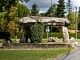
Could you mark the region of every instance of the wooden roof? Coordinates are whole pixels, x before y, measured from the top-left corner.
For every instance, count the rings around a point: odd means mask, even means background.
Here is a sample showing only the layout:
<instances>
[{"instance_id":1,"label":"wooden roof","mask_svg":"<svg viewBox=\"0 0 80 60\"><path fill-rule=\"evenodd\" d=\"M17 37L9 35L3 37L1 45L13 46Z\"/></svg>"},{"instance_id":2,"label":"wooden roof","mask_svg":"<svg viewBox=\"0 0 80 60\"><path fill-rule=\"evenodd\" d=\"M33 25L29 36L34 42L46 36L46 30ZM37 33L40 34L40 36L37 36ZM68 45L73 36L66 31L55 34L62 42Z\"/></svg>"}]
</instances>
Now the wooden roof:
<instances>
[{"instance_id":1,"label":"wooden roof","mask_svg":"<svg viewBox=\"0 0 80 60\"><path fill-rule=\"evenodd\" d=\"M70 21L69 20L65 18L61 18L49 17L40 17L36 16L32 16L30 17L24 17L20 19L20 23L22 24L27 23L34 23L38 21L39 22L49 23L47 24L49 25L67 25L65 24L69 25L70 23Z\"/></svg>"}]
</instances>

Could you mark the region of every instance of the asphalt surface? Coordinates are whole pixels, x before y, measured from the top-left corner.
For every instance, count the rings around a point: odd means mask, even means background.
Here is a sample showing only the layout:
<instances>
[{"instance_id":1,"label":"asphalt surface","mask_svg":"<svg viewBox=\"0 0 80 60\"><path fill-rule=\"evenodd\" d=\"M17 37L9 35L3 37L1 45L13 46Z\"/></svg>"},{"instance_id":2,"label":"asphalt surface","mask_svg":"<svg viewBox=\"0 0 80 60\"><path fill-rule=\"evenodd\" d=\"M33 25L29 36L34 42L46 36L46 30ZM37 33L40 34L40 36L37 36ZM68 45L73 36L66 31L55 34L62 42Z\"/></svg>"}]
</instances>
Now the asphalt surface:
<instances>
[{"instance_id":1,"label":"asphalt surface","mask_svg":"<svg viewBox=\"0 0 80 60\"><path fill-rule=\"evenodd\" d=\"M71 52L70 52L61 58L57 59L60 60L80 60L80 45L76 46L75 45L75 50Z\"/></svg>"}]
</instances>

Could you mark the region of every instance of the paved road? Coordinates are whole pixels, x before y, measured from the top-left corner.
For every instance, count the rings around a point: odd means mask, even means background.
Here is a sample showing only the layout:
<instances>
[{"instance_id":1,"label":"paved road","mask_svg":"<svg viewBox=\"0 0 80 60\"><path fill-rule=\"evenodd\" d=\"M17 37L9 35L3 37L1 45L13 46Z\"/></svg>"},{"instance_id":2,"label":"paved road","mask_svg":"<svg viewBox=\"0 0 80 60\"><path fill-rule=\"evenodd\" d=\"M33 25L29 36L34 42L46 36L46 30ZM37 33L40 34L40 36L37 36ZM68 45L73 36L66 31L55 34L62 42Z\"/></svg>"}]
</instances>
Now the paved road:
<instances>
[{"instance_id":1,"label":"paved road","mask_svg":"<svg viewBox=\"0 0 80 60\"><path fill-rule=\"evenodd\" d=\"M57 60L80 60L80 46L76 46L74 51L67 54L62 58Z\"/></svg>"}]
</instances>

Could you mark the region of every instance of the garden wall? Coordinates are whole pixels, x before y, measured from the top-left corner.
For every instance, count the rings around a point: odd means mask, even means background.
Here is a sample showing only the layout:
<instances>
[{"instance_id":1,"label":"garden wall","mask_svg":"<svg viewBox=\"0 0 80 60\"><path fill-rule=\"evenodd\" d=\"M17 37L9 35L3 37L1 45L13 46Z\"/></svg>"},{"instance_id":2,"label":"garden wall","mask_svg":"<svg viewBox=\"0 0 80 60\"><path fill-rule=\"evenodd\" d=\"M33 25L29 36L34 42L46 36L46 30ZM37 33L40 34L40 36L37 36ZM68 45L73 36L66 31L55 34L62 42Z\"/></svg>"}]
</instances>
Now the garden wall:
<instances>
[{"instance_id":1,"label":"garden wall","mask_svg":"<svg viewBox=\"0 0 80 60\"><path fill-rule=\"evenodd\" d=\"M13 43L7 44L9 43L4 43L3 45L3 49L44 49L53 48L57 48L68 47L70 45L63 43L57 43L59 44L51 43Z\"/></svg>"}]
</instances>

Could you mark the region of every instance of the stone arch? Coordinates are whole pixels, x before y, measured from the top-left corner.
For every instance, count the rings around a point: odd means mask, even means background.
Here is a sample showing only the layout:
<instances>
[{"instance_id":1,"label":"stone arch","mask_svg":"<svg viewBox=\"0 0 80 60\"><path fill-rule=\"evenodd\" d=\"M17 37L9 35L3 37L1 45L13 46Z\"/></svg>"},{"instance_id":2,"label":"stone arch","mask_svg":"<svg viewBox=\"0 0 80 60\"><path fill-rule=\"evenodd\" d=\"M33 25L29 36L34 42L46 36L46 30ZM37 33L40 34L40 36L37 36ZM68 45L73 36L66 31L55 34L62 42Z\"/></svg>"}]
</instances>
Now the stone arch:
<instances>
[{"instance_id":1,"label":"stone arch","mask_svg":"<svg viewBox=\"0 0 80 60\"><path fill-rule=\"evenodd\" d=\"M70 43L69 38L68 30L67 27L70 23L70 21L69 20L65 18L61 18L49 17L41 17L40 18L41 20L39 22L47 23L47 25L62 26L63 40L64 43ZM29 24L31 24L37 22L36 19L39 18L39 17L35 16L31 16L33 17L25 17L21 18L20 23L23 25L25 25L23 26L27 28L24 28L22 36L20 42L23 43L27 43L28 41L29 34L28 36L29 32L25 29L31 29L29 28ZM26 36L27 36L27 37L26 38Z\"/></svg>"}]
</instances>

